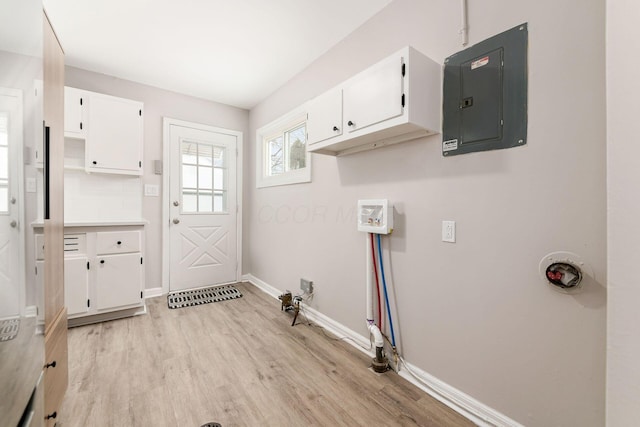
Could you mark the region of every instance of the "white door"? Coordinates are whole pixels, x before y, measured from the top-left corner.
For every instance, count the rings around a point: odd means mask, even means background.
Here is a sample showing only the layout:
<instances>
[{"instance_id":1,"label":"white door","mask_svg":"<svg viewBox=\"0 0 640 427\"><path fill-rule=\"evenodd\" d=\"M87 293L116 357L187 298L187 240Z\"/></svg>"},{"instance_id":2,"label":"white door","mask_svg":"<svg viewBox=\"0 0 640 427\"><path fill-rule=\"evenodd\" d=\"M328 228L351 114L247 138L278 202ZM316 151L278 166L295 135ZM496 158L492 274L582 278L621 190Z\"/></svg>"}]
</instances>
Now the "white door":
<instances>
[{"instance_id":1,"label":"white door","mask_svg":"<svg viewBox=\"0 0 640 427\"><path fill-rule=\"evenodd\" d=\"M170 151L169 202L170 256L169 287L171 292L233 282L238 280L237 265L237 213L236 162L238 137L236 132L216 131L172 124L169 129Z\"/></svg>"},{"instance_id":2,"label":"white door","mask_svg":"<svg viewBox=\"0 0 640 427\"><path fill-rule=\"evenodd\" d=\"M22 278L20 274L21 257L20 242L20 233L23 226L20 222L20 204L22 200L20 192L20 170L21 158L18 151L22 149L22 93L18 90L0 88L0 318L20 315L20 291L22 284Z\"/></svg>"}]
</instances>

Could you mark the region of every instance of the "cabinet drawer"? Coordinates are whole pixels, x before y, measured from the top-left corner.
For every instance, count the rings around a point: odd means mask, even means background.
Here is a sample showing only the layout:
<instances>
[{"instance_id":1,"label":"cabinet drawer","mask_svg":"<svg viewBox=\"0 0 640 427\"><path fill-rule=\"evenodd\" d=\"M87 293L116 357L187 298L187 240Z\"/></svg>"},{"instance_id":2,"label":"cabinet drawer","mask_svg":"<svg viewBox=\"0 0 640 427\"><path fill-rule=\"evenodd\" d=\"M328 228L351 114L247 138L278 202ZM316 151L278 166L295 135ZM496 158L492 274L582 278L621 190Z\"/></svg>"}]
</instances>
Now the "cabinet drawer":
<instances>
[{"instance_id":1,"label":"cabinet drawer","mask_svg":"<svg viewBox=\"0 0 640 427\"><path fill-rule=\"evenodd\" d=\"M45 415L52 415L54 412L59 413L61 404L68 385L68 361L67 338L67 314L65 308L59 314L45 337L45 364L52 364L55 360L55 367L51 366L44 369ZM51 420L55 421L54 417Z\"/></svg>"},{"instance_id":2,"label":"cabinet drawer","mask_svg":"<svg viewBox=\"0 0 640 427\"><path fill-rule=\"evenodd\" d=\"M141 245L141 235L140 231L121 231L117 232L100 232L96 234L96 252L98 255L134 252L139 252Z\"/></svg>"}]
</instances>

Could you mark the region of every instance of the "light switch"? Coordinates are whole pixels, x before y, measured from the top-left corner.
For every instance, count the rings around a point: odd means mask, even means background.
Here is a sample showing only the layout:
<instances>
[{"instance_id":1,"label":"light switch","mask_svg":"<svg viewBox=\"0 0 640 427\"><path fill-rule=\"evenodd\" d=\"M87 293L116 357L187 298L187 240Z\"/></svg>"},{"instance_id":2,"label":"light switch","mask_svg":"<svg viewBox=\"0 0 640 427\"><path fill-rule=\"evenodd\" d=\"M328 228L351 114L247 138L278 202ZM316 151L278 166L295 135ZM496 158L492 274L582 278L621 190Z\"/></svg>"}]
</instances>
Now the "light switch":
<instances>
[{"instance_id":1,"label":"light switch","mask_svg":"<svg viewBox=\"0 0 640 427\"><path fill-rule=\"evenodd\" d=\"M26 192L29 193L35 193L37 190L36 178L26 178L25 180L26 188Z\"/></svg>"},{"instance_id":2,"label":"light switch","mask_svg":"<svg viewBox=\"0 0 640 427\"><path fill-rule=\"evenodd\" d=\"M145 196L154 197L158 197L159 195L159 185L145 184L144 187L144 194Z\"/></svg>"}]
</instances>

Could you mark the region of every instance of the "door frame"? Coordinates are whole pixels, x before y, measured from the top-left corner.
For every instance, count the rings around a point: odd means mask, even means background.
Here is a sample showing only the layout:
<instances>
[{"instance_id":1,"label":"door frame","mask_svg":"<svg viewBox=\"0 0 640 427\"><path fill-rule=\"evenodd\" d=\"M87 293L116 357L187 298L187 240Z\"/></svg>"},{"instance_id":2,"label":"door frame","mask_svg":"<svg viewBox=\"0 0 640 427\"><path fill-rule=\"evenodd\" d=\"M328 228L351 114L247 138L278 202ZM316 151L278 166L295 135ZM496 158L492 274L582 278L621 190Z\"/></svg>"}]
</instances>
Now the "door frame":
<instances>
[{"instance_id":1,"label":"door frame","mask_svg":"<svg viewBox=\"0 0 640 427\"><path fill-rule=\"evenodd\" d=\"M18 145L15 149L15 160L17 165L16 186L17 191L20 202L17 214L18 228L19 233L18 242L18 270L17 275L19 290L19 312L20 316L25 316L28 314L33 314L33 308L29 309L26 306L26 237L27 231L25 220L25 212L26 194L24 187L24 172L25 167L24 160L24 97L23 90L15 88L0 87L0 95L6 96L16 97L18 112L15 125L16 125ZM37 126L42 125L39 122Z\"/></svg>"},{"instance_id":2,"label":"door frame","mask_svg":"<svg viewBox=\"0 0 640 427\"><path fill-rule=\"evenodd\" d=\"M170 188L171 150L170 129L172 125L187 127L195 129L232 135L237 138L236 173L236 200L237 212L236 217L237 251L236 281L240 281L242 273L242 245L243 179L243 132L197 123L165 117L163 117L163 159L162 172L163 176L162 209L162 245L163 251L162 262L162 295L169 293L170 267L171 262L170 253L170 209L169 204L170 196L169 192Z\"/></svg>"}]
</instances>

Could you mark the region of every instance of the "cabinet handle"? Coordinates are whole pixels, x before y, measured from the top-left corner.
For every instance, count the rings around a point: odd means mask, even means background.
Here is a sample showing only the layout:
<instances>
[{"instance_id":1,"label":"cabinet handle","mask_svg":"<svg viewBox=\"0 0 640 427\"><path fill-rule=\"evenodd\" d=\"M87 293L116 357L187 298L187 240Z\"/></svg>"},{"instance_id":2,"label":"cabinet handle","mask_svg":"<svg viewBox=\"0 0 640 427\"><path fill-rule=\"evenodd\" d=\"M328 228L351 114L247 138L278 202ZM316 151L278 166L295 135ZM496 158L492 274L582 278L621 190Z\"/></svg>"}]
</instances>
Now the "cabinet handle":
<instances>
[{"instance_id":1,"label":"cabinet handle","mask_svg":"<svg viewBox=\"0 0 640 427\"><path fill-rule=\"evenodd\" d=\"M121 245L123 243L121 241L117 241L117 245Z\"/></svg>"},{"instance_id":2,"label":"cabinet handle","mask_svg":"<svg viewBox=\"0 0 640 427\"><path fill-rule=\"evenodd\" d=\"M100 264L104 264L105 262L105 260L100 260Z\"/></svg>"},{"instance_id":3,"label":"cabinet handle","mask_svg":"<svg viewBox=\"0 0 640 427\"><path fill-rule=\"evenodd\" d=\"M336 126L334 126L333 129L333 131L339 131L339 128Z\"/></svg>"},{"instance_id":4,"label":"cabinet handle","mask_svg":"<svg viewBox=\"0 0 640 427\"><path fill-rule=\"evenodd\" d=\"M57 412L53 412L53 413L46 416L45 415L45 420L54 419L57 417Z\"/></svg>"},{"instance_id":5,"label":"cabinet handle","mask_svg":"<svg viewBox=\"0 0 640 427\"><path fill-rule=\"evenodd\" d=\"M57 364L55 360L54 361L45 365L44 368L47 369L51 367L51 368L55 368Z\"/></svg>"},{"instance_id":6,"label":"cabinet handle","mask_svg":"<svg viewBox=\"0 0 640 427\"><path fill-rule=\"evenodd\" d=\"M348 126L354 126L354 123L352 121L348 121Z\"/></svg>"}]
</instances>

